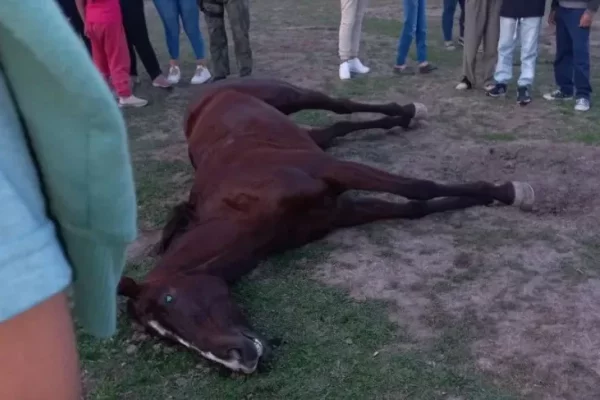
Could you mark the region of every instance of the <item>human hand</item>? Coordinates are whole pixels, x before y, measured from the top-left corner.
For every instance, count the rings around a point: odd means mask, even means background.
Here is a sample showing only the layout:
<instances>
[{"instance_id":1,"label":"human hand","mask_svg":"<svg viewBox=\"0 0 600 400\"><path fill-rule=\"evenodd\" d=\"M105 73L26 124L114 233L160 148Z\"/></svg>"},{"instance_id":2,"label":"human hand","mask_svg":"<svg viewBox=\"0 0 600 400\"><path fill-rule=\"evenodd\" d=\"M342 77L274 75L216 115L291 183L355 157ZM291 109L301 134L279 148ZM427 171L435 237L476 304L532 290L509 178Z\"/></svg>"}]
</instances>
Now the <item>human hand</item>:
<instances>
[{"instance_id":1,"label":"human hand","mask_svg":"<svg viewBox=\"0 0 600 400\"><path fill-rule=\"evenodd\" d=\"M551 25L556 25L556 22L555 18L556 12L551 10L548 16L548 24Z\"/></svg>"},{"instance_id":2,"label":"human hand","mask_svg":"<svg viewBox=\"0 0 600 400\"><path fill-rule=\"evenodd\" d=\"M582 28L589 28L592 24L593 20L593 16L594 16L592 12L588 10L586 10L581 17L579 26Z\"/></svg>"}]
</instances>

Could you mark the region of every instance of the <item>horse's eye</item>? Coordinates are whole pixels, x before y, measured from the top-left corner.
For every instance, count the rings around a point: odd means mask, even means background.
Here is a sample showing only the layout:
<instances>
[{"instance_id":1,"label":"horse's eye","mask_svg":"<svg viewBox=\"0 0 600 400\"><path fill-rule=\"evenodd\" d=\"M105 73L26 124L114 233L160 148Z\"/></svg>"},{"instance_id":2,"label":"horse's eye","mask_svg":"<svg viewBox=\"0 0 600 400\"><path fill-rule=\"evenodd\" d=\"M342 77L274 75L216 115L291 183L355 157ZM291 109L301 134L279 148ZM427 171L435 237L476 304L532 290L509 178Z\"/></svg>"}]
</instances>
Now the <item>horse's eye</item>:
<instances>
[{"instance_id":1,"label":"horse's eye","mask_svg":"<svg viewBox=\"0 0 600 400\"><path fill-rule=\"evenodd\" d=\"M167 304L172 302L174 298L170 295L166 295L164 298L164 302L167 303Z\"/></svg>"}]
</instances>

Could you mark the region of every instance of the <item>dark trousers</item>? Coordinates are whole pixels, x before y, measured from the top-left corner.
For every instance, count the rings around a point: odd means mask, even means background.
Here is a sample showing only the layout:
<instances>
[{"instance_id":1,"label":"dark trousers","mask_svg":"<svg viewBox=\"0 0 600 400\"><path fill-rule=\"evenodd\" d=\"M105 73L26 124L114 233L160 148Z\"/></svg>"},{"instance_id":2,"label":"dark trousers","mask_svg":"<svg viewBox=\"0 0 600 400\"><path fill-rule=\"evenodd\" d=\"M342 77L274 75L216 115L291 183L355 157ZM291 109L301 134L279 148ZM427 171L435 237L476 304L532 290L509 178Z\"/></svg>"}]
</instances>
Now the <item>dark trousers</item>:
<instances>
[{"instance_id":1,"label":"dark trousers","mask_svg":"<svg viewBox=\"0 0 600 400\"><path fill-rule=\"evenodd\" d=\"M213 70L213 76L216 78L223 78L230 74L230 69L228 53L228 41L225 26L224 14L227 13L233 37L234 47L239 73L240 76L247 76L251 74L252 70L252 53L250 45L249 32L250 25L249 4L249 0L198 0L198 4L204 13L209 35L211 59Z\"/></svg>"},{"instance_id":2,"label":"dark trousers","mask_svg":"<svg viewBox=\"0 0 600 400\"><path fill-rule=\"evenodd\" d=\"M149 38L144 10L144 4L143 0L120 0L123 21L130 58L130 75L134 76L138 76L136 51L152 81L159 76L162 72L156 55Z\"/></svg>"},{"instance_id":3,"label":"dark trousers","mask_svg":"<svg viewBox=\"0 0 600 400\"><path fill-rule=\"evenodd\" d=\"M91 44L89 39L85 36L84 29L84 24L80 16L75 3L75 0L57 0L57 2L70 24L79 37L82 39L90 55L91 55Z\"/></svg>"},{"instance_id":4,"label":"dark trousers","mask_svg":"<svg viewBox=\"0 0 600 400\"><path fill-rule=\"evenodd\" d=\"M592 90L590 80L590 45L589 41L590 33L590 28L583 28L579 27L579 21L585 9L564 8L559 6L556 11L556 57L554 63L554 71L556 83L562 92L570 95L575 92L576 98L584 98L589 100Z\"/></svg>"},{"instance_id":5,"label":"dark trousers","mask_svg":"<svg viewBox=\"0 0 600 400\"><path fill-rule=\"evenodd\" d=\"M465 9L465 0L444 0L443 4L442 25L443 36L445 41L451 41L454 22L454 18L457 2L460 7L459 28L459 37L462 38L464 37Z\"/></svg>"}]
</instances>

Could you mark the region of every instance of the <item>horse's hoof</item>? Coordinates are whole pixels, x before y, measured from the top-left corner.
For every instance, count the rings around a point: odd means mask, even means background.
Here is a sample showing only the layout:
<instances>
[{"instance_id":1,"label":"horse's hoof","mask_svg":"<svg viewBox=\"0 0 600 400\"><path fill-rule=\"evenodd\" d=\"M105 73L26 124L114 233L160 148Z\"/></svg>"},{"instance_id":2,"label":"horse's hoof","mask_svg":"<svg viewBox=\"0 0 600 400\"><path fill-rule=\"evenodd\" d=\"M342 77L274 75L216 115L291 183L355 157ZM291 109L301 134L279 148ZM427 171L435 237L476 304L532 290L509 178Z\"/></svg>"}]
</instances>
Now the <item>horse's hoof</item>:
<instances>
[{"instance_id":1,"label":"horse's hoof","mask_svg":"<svg viewBox=\"0 0 600 400\"><path fill-rule=\"evenodd\" d=\"M426 106L424 104L420 103L413 103L415 108L415 114L413 118L417 120L426 119L428 115L428 110Z\"/></svg>"},{"instance_id":2,"label":"horse's hoof","mask_svg":"<svg viewBox=\"0 0 600 400\"><path fill-rule=\"evenodd\" d=\"M533 205L535 201L535 194L534 190L530 184L523 182L512 182L515 194L514 199L512 205L519 207L522 211L530 211L533 209Z\"/></svg>"}]
</instances>

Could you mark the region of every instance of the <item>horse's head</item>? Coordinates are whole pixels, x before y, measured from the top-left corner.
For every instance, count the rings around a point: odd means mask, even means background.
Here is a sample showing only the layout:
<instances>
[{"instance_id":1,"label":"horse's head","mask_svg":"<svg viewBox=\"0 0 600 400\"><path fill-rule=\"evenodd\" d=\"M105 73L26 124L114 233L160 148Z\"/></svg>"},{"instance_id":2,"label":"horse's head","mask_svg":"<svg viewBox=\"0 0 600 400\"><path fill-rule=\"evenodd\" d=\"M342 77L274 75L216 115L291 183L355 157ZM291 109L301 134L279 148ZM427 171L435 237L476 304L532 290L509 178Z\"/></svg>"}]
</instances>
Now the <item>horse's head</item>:
<instances>
[{"instance_id":1,"label":"horse's head","mask_svg":"<svg viewBox=\"0 0 600 400\"><path fill-rule=\"evenodd\" d=\"M119 294L128 297L128 311L137 322L163 337L177 342L208 359L221 364L231 370L249 374L255 371L261 358L267 350L267 343L253 332L247 320L240 309L233 301L226 281L219 277L206 274L174 277L166 281L151 281L139 283L128 277L122 277L118 290Z\"/></svg>"}]
</instances>

